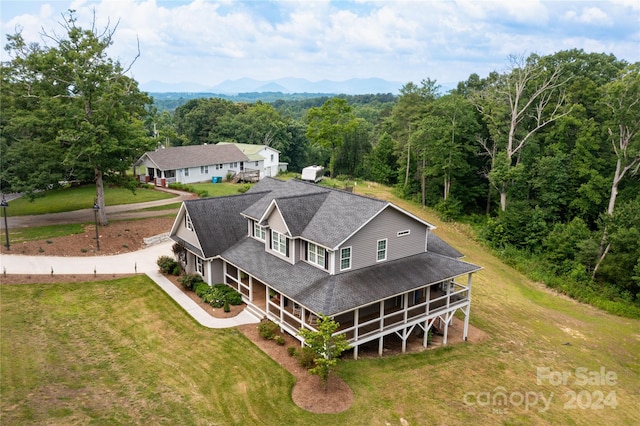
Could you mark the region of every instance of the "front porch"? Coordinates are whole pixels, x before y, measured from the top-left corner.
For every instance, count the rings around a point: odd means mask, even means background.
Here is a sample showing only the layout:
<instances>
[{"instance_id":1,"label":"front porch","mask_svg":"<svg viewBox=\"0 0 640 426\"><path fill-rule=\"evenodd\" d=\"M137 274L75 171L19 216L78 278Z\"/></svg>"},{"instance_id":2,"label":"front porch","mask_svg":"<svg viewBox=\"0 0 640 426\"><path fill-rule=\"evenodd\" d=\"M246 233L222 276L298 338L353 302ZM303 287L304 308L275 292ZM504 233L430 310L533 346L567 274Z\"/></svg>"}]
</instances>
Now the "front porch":
<instances>
[{"instance_id":1,"label":"front porch","mask_svg":"<svg viewBox=\"0 0 640 426\"><path fill-rule=\"evenodd\" d=\"M465 284L452 279L433 284L385 299L332 317L341 325L336 334L344 334L353 348L353 357L358 359L359 346L377 344L379 356L384 352L385 339L399 338L401 342L401 351L405 352L408 339L413 335L420 334L423 338L422 346L427 347L429 331L437 329L442 335L442 344L446 346L448 339L448 330L458 309L463 315L463 340L467 340L470 305L472 273L469 273ZM302 328L315 329L319 312L314 312L254 277L230 264L224 263L224 282L240 292L249 309L259 317L268 319L278 324L284 330L303 343L297 332Z\"/></svg>"}]
</instances>

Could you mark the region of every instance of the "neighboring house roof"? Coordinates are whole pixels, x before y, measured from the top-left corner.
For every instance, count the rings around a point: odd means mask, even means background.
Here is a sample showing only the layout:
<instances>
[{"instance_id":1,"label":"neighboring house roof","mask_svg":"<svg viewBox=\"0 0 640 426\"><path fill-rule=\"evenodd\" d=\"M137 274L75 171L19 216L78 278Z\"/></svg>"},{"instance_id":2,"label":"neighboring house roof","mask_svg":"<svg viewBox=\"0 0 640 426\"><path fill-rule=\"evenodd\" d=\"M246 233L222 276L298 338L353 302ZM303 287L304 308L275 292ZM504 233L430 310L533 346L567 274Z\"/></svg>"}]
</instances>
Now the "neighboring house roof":
<instances>
[{"instance_id":1,"label":"neighboring house roof","mask_svg":"<svg viewBox=\"0 0 640 426\"><path fill-rule=\"evenodd\" d=\"M252 193L191 200L185 200L184 205L194 227L197 231L200 244L202 248L201 254L203 258L209 258L217 256L247 235L247 221L239 213L268 193Z\"/></svg>"},{"instance_id":2,"label":"neighboring house roof","mask_svg":"<svg viewBox=\"0 0 640 426\"><path fill-rule=\"evenodd\" d=\"M480 270L479 266L430 252L420 254L332 276L305 262L297 262L295 266L264 251L264 244L249 237L245 237L238 243L222 253L223 259L250 273L258 279L267 283L279 291L313 311L331 316L390 297L461 275Z\"/></svg>"},{"instance_id":3,"label":"neighboring house roof","mask_svg":"<svg viewBox=\"0 0 640 426\"><path fill-rule=\"evenodd\" d=\"M145 153L135 164L141 164L145 156L156 165L159 170L171 170L208 165L230 163L244 161L249 161L249 159L238 147L233 144L218 144L216 145L194 145L175 147L171 147Z\"/></svg>"},{"instance_id":4,"label":"neighboring house roof","mask_svg":"<svg viewBox=\"0 0 640 426\"><path fill-rule=\"evenodd\" d=\"M251 161L259 161L264 160L263 156L258 153L266 148L267 148L275 152L279 153L280 151L265 145L250 144L227 142L219 142L218 145L227 145L232 144L239 148L249 159Z\"/></svg>"}]
</instances>

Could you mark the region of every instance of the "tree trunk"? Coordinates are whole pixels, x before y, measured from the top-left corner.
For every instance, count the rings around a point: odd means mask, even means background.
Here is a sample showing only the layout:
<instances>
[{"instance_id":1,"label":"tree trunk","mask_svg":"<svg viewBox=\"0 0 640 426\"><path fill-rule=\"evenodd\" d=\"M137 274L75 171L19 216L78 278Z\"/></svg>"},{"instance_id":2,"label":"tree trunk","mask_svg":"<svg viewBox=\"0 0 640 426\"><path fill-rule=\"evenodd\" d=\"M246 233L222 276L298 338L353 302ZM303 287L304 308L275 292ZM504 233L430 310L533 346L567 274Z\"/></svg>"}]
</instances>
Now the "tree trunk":
<instances>
[{"instance_id":1,"label":"tree trunk","mask_svg":"<svg viewBox=\"0 0 640 426\"><path fill-rule=\"evenodd\" d=\"M407 161L405 178L405 182L404 186L407 187L408 185L409 180L410 162L410 139L407 144Z\"/></svg>"},{"instance_id":2,"label":"tree trunk","mask_svg":"<svg viewBox=\"0 0 640 426\"><path fill-rule=\"evenodd\" d=\"M486 207L486 214L489 215L491 210L491 197L492 187L490 183L488 186L487 200Z\"/></svg>"},{"instance_id":3,"label":"tree trunk","mask_svg":"<svg viewBox=\"0 0 640 426\"><path fill-rule=\"evenodd\" d=\"M611 190L610 198L608 206L607 213L611 216L613 216L618 190L619 183L622 178L621 173L622 167L622 163L620 158L618 158L617 162Z\"/></svg>"},{"instance_id":4,"label":"tree trunk","mask_svg":"<svg viewBox=\"0 0 640 426\"><path fill-rule=\"evenodd\" d=\"M106 212L105 207L104 196L104 192L103 175L101 170L95 168L96 194L96 202L99 209L98 212L100 225L105 226L108 224Z\"/></svg>"},{"instance_id":5,"label":"tree trunk","mask_svg":"<svg viewBox=\"0 0 640 426\"><path fill-rule=\"evenodd\" d=\"M422 168L420 173L421 175L421 195L422 207L424 208L426 205L426 172L425 174L426 168L426 160L423 155L422 164Z\"/></svg>"},{"instance_id":6,"label":"tree trunk","mask_svg":"<svg viewBox=\"0 0 640 426\"><path fill-rule=\"evenodd\" d=\"M500 192L500 201L501 209L502 211L506 211L506 203L507 199L506 188L502 188Z\"/></svg>"},{"instance_id":7,"label":"tree trunk","mask_svg":"<svg viewBox=\"0 0 640 426\"><path fill-rule=\"evenodd\" d=\"M448 172L446 174L445 172L444 183L444 194L443 194L445 202L448 199L451 187L451 178Z\"/></svg>"},{"instance_id":8,"label":"tree trunk","mask_svg":"<svg viewBox=\"0 0 640 426\"><path fill-rule=\"evenodd\" d=\"M619 156L618 158L616 168L613 180L607 212L609 216L613 217L618 190L618 185L624 174L622 171L622 162ZM605 258L610 248L610 244L606 245L607 241L607 229L605 224L605 226L599 248L599 254L597 262L592 273L592 279L595 279L598 268Z\"/></svg>"}]
</instances>

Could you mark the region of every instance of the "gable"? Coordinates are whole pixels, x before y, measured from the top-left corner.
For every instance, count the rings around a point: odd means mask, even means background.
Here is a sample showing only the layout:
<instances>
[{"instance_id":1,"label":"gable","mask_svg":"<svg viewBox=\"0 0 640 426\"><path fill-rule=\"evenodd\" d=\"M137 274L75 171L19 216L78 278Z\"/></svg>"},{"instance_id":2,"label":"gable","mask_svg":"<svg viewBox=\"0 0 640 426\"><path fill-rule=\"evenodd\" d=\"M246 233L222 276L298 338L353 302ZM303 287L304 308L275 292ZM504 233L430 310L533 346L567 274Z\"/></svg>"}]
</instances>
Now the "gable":
<instances>
[{"instance_id":1,"label":"gable","mask_svg":"<svg viewBox=\"0 0 640 426\"><path fill-rule=\"evenodd\" d=\"M269 228L278 232L285 235L292 236L291 232L290 232L277 204L276 200L273 200L269 208L265 213L261 219L259 223L262 225L268 224Z\"/></svg>"},{"instance_id":2,"label":"gable","mask_svg":"<svg viewBox=\"0 0 640 426\"><path fill-rule=\"evenodd\" d=\"M352 270L377 264L377 241L386 240L386 261L393 260L421 253L426 250L427 233L429 229L423 222L418 221L396 209L387 207L341 244L340 247L352 247Z\"/></svg>"},{"instance_id":3,"label":"gable","mask_svg":"<svg viewBox=\"0 0 640 426\"><path fill-rule=\"evenodd\" d=\"M202 249L202 257L209 258L217 256L225 250L238 242L248 234L247 222L240 212L266 194L262 193L253 193L192 200L187 200L183 202L186 211L190 216L194 231Z\"/></svg>"},{"instance_id":4,"label":"gable","mask_svg":"<svg viewBox=\"0 0 640 426\"><path fill-rule=\"evenodd\" d=\"M184 204L180 208L170 232L170 236L174 241L178 242L184 246L190 251L202 257L203 257L203 250L197 235L194 230L190 230L185 226L186 218L188 214Z\"/></svg>"}]
</instances>

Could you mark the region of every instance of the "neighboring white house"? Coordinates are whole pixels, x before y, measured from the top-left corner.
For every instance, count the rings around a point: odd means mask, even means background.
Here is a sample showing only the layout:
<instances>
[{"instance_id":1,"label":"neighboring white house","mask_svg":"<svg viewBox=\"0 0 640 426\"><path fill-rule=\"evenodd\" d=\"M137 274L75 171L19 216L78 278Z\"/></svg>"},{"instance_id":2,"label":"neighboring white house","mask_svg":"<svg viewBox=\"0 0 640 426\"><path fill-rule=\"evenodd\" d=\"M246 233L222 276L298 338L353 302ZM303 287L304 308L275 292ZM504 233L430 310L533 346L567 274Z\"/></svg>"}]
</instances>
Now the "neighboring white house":
<instances>
[{"instance_id":1,"label":"neighboring white house","mask_svg":"<svg viewBox=\"0 0 640 426\"><path fill-rule=\"evenodd\" d=\"M245 144L241 143L221 142L216 145L234 145L240 149L249 159L248 163L245 165L247 169L256 169L260 171L260 179L267 177L273 177L277 176L279 171L283 170L283 165L286 172L286 163L279 163L279 156L280 152L277 150L265 145Z\"/></svg>"},{"instance_id":2,"label":"neighboring white house","mask_svg":"<svg viewBox=\"0 0 640 426\"><path fill-rule=\"evenodd\" d=\"M162 148L143 154L134 165L134 172L140 181L152 183L157 186L165 187L172 183L181 183L186 184L214 180L211 178L218 178L222 181L229 172L235 174L252 171L260 172L259 178L277 175L279 163L279 152L269 147L258 145L227 143L219 143L214 145L193 145L176 147ZM140 171L139 167L144 167L144 174Z\"/></svg>"}]
</instances>

